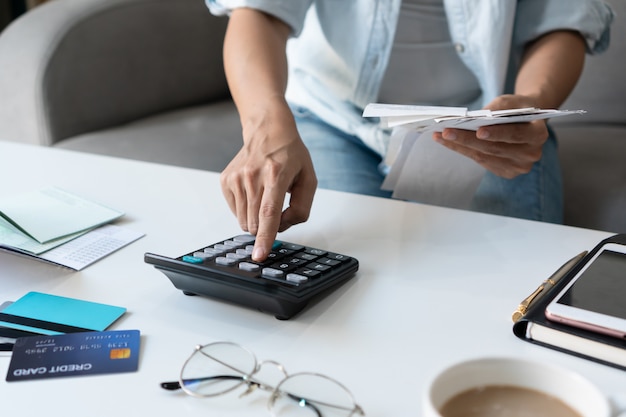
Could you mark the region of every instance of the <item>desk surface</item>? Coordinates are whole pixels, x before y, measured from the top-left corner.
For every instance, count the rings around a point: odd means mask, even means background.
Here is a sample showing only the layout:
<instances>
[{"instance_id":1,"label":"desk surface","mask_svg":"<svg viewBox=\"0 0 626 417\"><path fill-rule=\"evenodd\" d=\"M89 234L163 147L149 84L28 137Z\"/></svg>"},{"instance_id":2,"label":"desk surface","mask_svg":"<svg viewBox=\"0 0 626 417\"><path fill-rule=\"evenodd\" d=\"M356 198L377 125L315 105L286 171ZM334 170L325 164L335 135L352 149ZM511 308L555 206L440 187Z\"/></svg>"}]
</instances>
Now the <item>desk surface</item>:
<instances>
[{"instance_id":1,"label":"desk surface","mask_svg":"<svg viewBox=\"0 0 626 417\"><path fill-rule=\"evenodd\" d=\"M10 358L0 356L0 405L3 415L16 415L28 409L28 415L110 416L138 411L143 415L162 416L182 415L257 416L266 414L263 397L197 399L160 390L159 382L177 378L180 367L195 345L220 340L236 341L254 350L260 359L277 359L291 371L317 371L334 377L349 387L368 416L420 416L420 396L430 377L443 368L457 361L490 355L522 357L559 364L583 374L610 396L625 392L625 372L524 342L513 336L510 316L517 304L564 261L595 244L610 233L507 218L323 190L318 191L309 222L280 234L282 239L351 255L360 260L360 270L349 283L289 321L278 321L269 315L202 297L187 297L173 287L165 276L142 261L145 251L175 256L241 232L223 199L215 173L58 150L0 142L0 195L9 195L46 186L59 186L127 212L120 224L146 233L145 237L78 273L0 251L0 301L13 300L32 290L128 307L128 313L112 328L141 330L142 346L139 371L135 373L8 383L4 381Z\"/></svg>"}]
</instances>

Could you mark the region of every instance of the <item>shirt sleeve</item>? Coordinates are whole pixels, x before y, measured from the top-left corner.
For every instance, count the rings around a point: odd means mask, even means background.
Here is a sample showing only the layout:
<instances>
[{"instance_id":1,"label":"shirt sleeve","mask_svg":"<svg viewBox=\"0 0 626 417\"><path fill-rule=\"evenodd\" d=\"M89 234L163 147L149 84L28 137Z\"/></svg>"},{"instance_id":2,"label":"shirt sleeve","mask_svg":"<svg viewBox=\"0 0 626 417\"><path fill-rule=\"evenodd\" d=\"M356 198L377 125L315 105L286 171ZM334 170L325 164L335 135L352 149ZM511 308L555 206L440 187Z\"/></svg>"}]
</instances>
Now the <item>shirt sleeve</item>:
<instances>
[{"instance_id":1,"label":"shirt sleeve","mask_svg":"<svg viewBox=\"0 0 626 417\"><path fill-rule=\"evenodd\" d=\"M588 53L593 54L602 52L608 48L610 37L610 28L614 15L610 7L602 1L598 0L519 0L515 19L514 42L519 47L547 33L557 30L571 30L579 32L585 39Z\"/></svg>"},{"instance_id":2,"label":"shirt sleeve","mask_svg":"<svg viewBox=\"0 0 626 417\"><path fill-rule=\"evenodd\" d=\"M271 15L285 22L291 29L291 35L295 37L299 36L303 28L305 17L308 10L313 2L313 0L205 0L210 12L216 15L227 15L231 13L233 9L244 7L259 10Z\"/></svg>"}]
</instances>

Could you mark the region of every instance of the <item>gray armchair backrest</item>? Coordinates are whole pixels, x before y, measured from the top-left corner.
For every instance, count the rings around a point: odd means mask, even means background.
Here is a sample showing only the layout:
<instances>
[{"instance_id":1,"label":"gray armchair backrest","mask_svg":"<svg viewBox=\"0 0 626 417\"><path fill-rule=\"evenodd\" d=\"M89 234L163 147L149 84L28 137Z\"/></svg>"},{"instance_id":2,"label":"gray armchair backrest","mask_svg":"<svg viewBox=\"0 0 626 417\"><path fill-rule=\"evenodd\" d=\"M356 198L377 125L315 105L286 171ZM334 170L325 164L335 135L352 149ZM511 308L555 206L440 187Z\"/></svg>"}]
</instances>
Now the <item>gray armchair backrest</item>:
<instances>
[{"instance_id":1,"label":"gray armchair backrest","mask_svg":"<svg viewBox=\"0 0 626 417\"><path fill-rule=\"evenodd\" d=\"M117 125L156 113L191 105L229 98L222 62L222 46L227 20L211 15L202 0L54 0L27 13L8 27L0 36L0 96L9 98L0 102L1 139L51 144L68 137Z\"/></svg>"}]
</instances>

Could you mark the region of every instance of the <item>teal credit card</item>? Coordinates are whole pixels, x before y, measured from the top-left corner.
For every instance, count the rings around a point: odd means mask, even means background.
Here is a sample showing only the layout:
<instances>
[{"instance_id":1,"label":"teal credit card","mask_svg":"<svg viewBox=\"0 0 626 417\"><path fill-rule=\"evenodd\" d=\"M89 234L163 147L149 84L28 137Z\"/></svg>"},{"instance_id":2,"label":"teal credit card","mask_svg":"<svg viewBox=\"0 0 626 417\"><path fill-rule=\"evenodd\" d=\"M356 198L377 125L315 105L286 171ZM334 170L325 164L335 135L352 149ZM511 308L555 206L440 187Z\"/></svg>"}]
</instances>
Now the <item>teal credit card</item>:
<instances>
[{"instance_id":1,"label":"teal credit card","mask_svg":"<svg viewBox=\"0 0 626 417\"><path fill-rule=\"evenodd\" d=\"M103 331L126 312L126 308L37 292L29 292L21 298L4 308L0 314L0 327L19 330L36 334L51 335L89 331Z\"/></svg>"},{"instance_id":2,"label":"teal credit card","mask_svg":"<svg viewBox=\"0 0 626 417\"><path fill-rule=\"evenodd\" d=\"M140 332L136 330L120 330L114 331L76 333L53 336L35 336L18 338L14 346L6 381L15 381L112 373L133 372L138 369L140 345Z\"/></svg>"}]
</instances>

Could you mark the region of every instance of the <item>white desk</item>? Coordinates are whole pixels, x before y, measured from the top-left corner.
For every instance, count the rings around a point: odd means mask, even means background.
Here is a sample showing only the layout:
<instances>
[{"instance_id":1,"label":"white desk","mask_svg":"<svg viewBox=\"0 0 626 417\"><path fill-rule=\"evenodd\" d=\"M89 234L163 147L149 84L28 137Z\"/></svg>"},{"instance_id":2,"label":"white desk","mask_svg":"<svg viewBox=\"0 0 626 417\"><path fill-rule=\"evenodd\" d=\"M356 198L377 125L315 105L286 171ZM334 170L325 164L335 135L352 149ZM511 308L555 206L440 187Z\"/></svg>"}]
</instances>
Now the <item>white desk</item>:
<instances>
[{"instance_id":1,"label":"white desk","mask_svg":"<svg viewBox=\"0 0 626 417\"><path fill-rule=\"evenodd\" d=\"M196 344L220 340L237 341L255 351L260 359L277 359L291 371L318 371L334 377L349 387L368 416L420 416L419 397L433 373L454 362L487 355L509 355L556 363L582 373L608 394L625 393L626 373L519 340L512 333L511 314L517 304L564 261L583 250L590 249L609 233L512 219L328 191L318 191L309 223L296 226L281 235L282 239L350 254L361 261L358 274L339 290L290 321L277 321L273 316L201 297L187 297L173 287L164 275L142 261L145 252L176 256L241 232L223 200L215 173L0 142L0 196L52 185L59 186L126 211L122 225L145 232L147 236L78 273L0 252L0 301L13 300L32 290L128 307L128 313L112 328L141 330L143 337L139 372L133 373L8 383L4 381L10 358L0 357L0 410L3 416L22 415L107 416L140 414L148 416L266 416L263 395L240 399L235 394L226 398L201 400L161 390L158 382L176 379L181 365Z\"/></svg>"}]
</instances>

